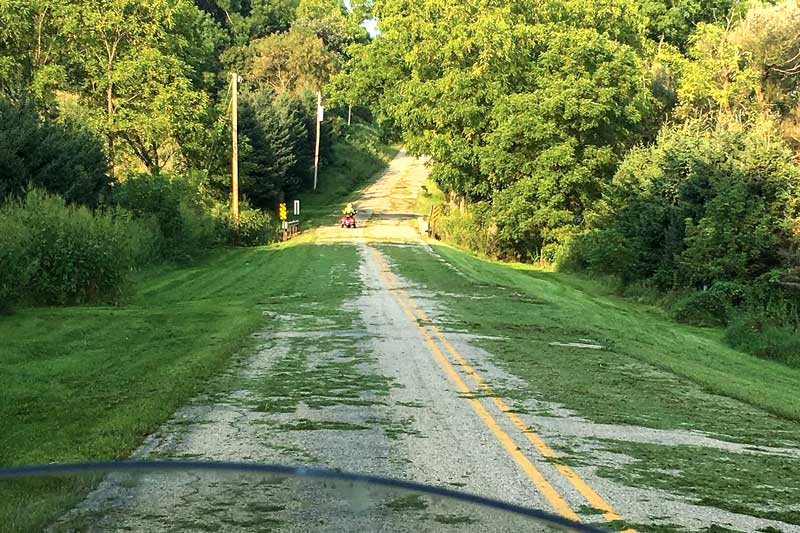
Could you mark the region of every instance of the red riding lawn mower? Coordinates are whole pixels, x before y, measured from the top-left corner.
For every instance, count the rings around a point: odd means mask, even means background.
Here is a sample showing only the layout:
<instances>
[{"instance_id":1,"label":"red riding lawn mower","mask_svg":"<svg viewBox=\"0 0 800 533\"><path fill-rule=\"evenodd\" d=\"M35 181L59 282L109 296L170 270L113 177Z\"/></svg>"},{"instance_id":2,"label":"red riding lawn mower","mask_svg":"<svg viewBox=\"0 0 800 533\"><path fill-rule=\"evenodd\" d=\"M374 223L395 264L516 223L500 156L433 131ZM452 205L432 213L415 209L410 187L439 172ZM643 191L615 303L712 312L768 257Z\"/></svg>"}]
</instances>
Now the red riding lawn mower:
<instances>
[{"instance_id":1,"label":"red riding lawn mower","mask_svg":"<svg viewBox=\"0 0 800 533\"><path fill-rule=\"evenodd\" d=\"M355 214L349 214L347 215L343 215L340 220L340 224L342 228L356 228L357 224Z\"/></svg>"}]
</instances>

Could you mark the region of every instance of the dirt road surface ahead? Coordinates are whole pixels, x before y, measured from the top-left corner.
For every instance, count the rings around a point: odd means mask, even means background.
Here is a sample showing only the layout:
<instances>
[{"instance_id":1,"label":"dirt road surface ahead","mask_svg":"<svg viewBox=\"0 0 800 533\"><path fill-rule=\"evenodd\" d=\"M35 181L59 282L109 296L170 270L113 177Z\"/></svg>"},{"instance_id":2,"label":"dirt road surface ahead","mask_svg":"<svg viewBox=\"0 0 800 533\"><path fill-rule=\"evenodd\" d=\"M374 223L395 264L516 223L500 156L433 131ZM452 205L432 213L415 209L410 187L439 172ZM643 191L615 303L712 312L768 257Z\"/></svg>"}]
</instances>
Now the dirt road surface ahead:
<instances>
[{"instance_id":1,"label":"dirt road surface ahead","mask_svg":"<svg viewBox=\"0 0 800 533\"><path fill-rule=\"evenodd\" d=\"M531 410L509 408L513 402L500 391L512 389L519 379L496 366L492 355L478 348L469 331L454 331L440 325L447 312L438 304L436 293L401 278L385 252L388 242L429 250L416 228L415 199L428 174L423 163L401 152L383 178L367 189L359 203L362 227L353 231L332 227L317 229L313 239L323 255L330 246L352 246L360 265L356 272L343 271L331 263L332 283L347 283L356 289L355 298L342 304L337 318L320 314L313 302L300 307L294 315L273 315L270 328L259 334L260 348L220 381L215 393L197 399L180 411L135 454L138 458L169 457L316 466L419 482L493 498L620 531L658 519L691 531L704 531L712 523L743 531L800 531L794 526L705 507L669 493L616 483L597 475L598 463L569 466L559 458L556 444L565 439L580 440L588 450L595 439L610 435L623 439L713 447L730 445L694 433L623 426L603 426L570 416L535 416L535 401L521 402ZM439 499L399 493L378 494L346 484L315 485L291 479L213 479L193 476L108 477L89 498L56 526L54 530L221 531L550 531L495 514L446 504ZM603 461L621 461L625 458L603 456Z\"/></svg>"},{"instance_id":2,"label":"dirt road surface ahead","mask_svg":"<svg viewBox=\"0 0 800 533\"><path fill-rule=\"evenodd\" d=\"M420 215L415 212L416 201L429 173L424 161L409 155L403 149L392 162L383 176L365 190L356 204L358 211L358 228L343 231L338 225L319 227L314 232L313 241L320 242L417 242L421 240L417 222Z\"/></svg>"}]
</instances>

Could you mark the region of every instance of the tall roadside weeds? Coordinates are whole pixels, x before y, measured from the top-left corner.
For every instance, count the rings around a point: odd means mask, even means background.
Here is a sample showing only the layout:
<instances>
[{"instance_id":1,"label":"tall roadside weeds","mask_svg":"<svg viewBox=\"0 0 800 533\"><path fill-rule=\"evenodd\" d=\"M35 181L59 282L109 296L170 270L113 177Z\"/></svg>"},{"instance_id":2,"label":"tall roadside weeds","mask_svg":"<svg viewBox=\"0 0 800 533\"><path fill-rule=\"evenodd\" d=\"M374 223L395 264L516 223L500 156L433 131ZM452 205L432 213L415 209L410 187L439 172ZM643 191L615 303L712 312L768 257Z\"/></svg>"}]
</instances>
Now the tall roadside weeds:
<instances>
[{"instance_id":1,"label":"tall roadside weeds","mask_svg":"<svg viewBox=\"0 0 800 533\"><path fill-rule=\"evenodd\" d=\"M159 245L157 259L171 261L183 261L203 254L209 249L221 243L224 238L224 230L222 225L210 212L208 208L204 206L196 185L189 177L175 177L164 174L144 174L131 175L116 185L111 195L111 205L129 212L134 218L155 225L159 235L156 241Z\"/></svg>"},{"instance_id":2,"label":"tall roadside weeds","mask_svg":"<svg viewBox=\"0 0 800 533\"><path fill-rule=\"evenodd\" d=\"M88 303L117 303L124 293L129 271L152 260L160 243L160 235L152 222L134 219L125 211L112 209L106 212L93 212L87 208L66 205L61 197L35 190L28 193L24 200L9 202L0 208L0 305L7 311L13 304L22 302L49 305L62 305Z\"/></svg>"}]
</instances>

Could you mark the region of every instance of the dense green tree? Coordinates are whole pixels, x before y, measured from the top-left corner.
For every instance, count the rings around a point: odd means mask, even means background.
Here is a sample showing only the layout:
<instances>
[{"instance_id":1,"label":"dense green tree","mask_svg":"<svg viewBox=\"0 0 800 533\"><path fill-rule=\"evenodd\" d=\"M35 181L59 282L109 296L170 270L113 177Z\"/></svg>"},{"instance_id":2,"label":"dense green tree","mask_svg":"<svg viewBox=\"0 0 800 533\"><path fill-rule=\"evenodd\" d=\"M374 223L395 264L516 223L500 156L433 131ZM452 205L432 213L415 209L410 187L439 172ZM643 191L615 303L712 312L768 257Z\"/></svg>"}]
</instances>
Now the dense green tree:
<instances>
[{"instance_id":1,"label":"dense green tree","mask_svg":"<svg viewBox=\"0 0 800 533\"><path fill-rule=\"evenodd\" d=\"M81 91L94 115L96 128L106 136L111 168L125 157L119 150L120 143L151 172L159 172L179 150L178 137L204 126L197 120L208 104L207 95L192 81L203 77L195 74L197 67L205 62L218 44L218 37L199 31L202 27L213 33L216 27L205 22L195 5L187 0L103 0L83 3L75 14L74 27L75 40L74 45L76 66L80 69Z\"/></svg>"},{"instance_id":2,"label":"dense green tree","mask_svg":"<svg viewBox=\"0 0 800 533\"><path fill-rule=\"evenodd\" d=\"M678 93L681 104L680 113L685 116L698 115L721 112L730 115L746 116L753 110L754 98L760 84L758 72L747 63L746 52L729 40L729 35L724 29L717 26L701 24L693 38L688 61L684 61L681 70L681 83Z\"/></svg>"},{"instance_id":3,"label":"dense green tree","mask_svg":"<svg viewBox=\"0 0 800 533\"><path fill-rule=\"evenodd\" d=\"M641 12L649 18L648 33L650 38L656 41L664 41L685 50L696 26L701 23L717 23L722 26L728 19L732 7L736 4L736 0L645 0L640 3Z\"/></svg>"},{"instance_id":4,"label":"dense green tree","mask_svg":"<svg viewBox=\"0 0 800 533\"><path fill-rule=\"evenodd\" d=\"M54 105L53 90L64 84L67 74L64 53L68 40L67 33L68 25L64 23L68 18L74 3L69 0L0 0L0 93L19 102L32 98L44 109L52 110Z\"/></svg>"},{"instance_id":5,"label":"dense green tree","mask_svg":"<svg viewBox=\"0 0 800 533\"><path fill-rule=\"evenodd\" d=\"M595 30L600 34L640 51L646 46L647 28L648 20L641 7L641 2L634 0L521 0L511 5L516 14L525 17L527 24L536 24L541 22L558 23L565 27L587 28Z\"/></svg>"},{"instance_id":6,"label":"dense green tree","mask_svg":"<svg viewBox=\"0 0 800 533\"><path fill-rule=\"evenodd\" d=\"M548 244L561 242L601 193L603 183L611 178L619 158L641 122L643 103L637 58L631 50L622 49L590 30L575 30L569 33L557 32L547 39L548 47L539 57L526 90L499 99L492 112L491 131L484 136L485 144L479 152L482 171L493 190L500 191L494 198L501 239L519 249L530 245L539 256ZM519 198L525 198L524 208L519 202Z\"/></svg>"},{"instance_id":7,"label":"dense green tree","mask_svg":"<svg viewBox=\"0 0 800 533\"><path fill-rule=\"evenodd\" d=\"M755 3L740 23L730 33L729 40L748 55L750 67L760 74L760 83L755 86L757 92L756 98L760 106L781 117L783 121L782 130L784 135L794 147L796 151L800 151L800 33L800 6L795 0L784 0L774 5L761 2Z\"/></svg>"},{"instance_id":8,"label":"dense green tree","mask_svg":"<svg viewBox=\"0 0 800 533\"><path fill-rule=\"evenodd\" d=\"M756 2L739 22L726 29L717 26L700 24L692 38L687 58L673 61L679 80L678 94L680 101L679 113L681 117L720 113L744 120L762 114L774 114L782 119L784 134L796 149L800 148L800 76L800 56L797 52L800 47L800 7L792 0L786 0L774 5Z\"/></svg>"},{"instance_id":9,"label":"dense green tree","mask_svg":"<svg viewBox=\"0 0 800 533\"><path fill-rule=\"evenodd\" d=\"M252 200L253 206L269 209L273 208L277 199L296 193L302 188L311 186L315 133L315 114L316 96L312 94L298 95L287 93L276 96L268 87L245 84L244 93L240 98L239 115L239 148L240 186L243 193ZM209 135L214 138L204 160L208 175L205 186L217 200L225 200L230 189L230 130L222 120L217 131ZM321 132L321 153L323 160L330 156L332 138L329 126L324 123Z\"/></svg>"},{"instance_id":10,"label":"dense green tree","mask_svg":"<svg viewBox=\"0 0 800 533\"><path fill-rule=\"evenodd\" d=\"M321 89L336 71L337 59L334 53L326 49L322 40L314 34L306 30L293 29L286 33L275 34L253 41L248 49L245 77L248 81L265 84L278 94L288 92L301 93L307 90L315 91Z\"/></svg>"},{"instance_id":11,"label":"dense green tree","mask_svg":"<svg viewBox=\"0 0 800 533\"><path fill-rule=\"evenodd\" d=\"M434 177L445 189L475 200L493 200L499 233L508 255L540 255L571 233L612 175L616 164L641 128L651 99L642 79L640 52L644 47L645 19L638 13L635 2L625 0L532 2L523 0L501 4L479 0L454 4L440 0L409 3L389 0L376 4L382 32L369 46L355 49L345 75L334 83L340 100L370 101L380 115L397 123L411 152L432 156Z\"/></svg>"},{"instance_id":12,"label":"dense green tree","mask_svg":"<svg viewBox=\"0 0 800 533\"><path fill-rule=\"evenodd\" d=\"M285 129L279 114L273 103L273 94L269 91L258 91L244 96L240 108L240 131L244 146L240 164L242 193L249 198L253 206L265 209L271 209L287 188L287 177L296 162L293 143L289 131Z\"/></svg>"},{"instance_id":13,"label":"dense green tree","mask_svg":"<svg viewBox=\"0 0 800 533\"><path fill-rule=\"evenodd\" d=\"M230 43L223 26L202 10L191 7L187 4L175 12L174 25L169 32L170 42L167 50L183 61L187 67L185 74L192 82L194 87L217 91L217 75L222 68L220 57Z\"/></svg>"},{"instance_id":14,"label":"dense green tree","mask_svg":"<svg viewBox=\"0 0 800 533\"><path fill-rule=\"evenodd\" d=\"M795 248L799 212L800 171L772 121L760 120L746 126L723 119L717 125L705 120L692 120L684 124L665 128L656 145L633 150L620 168L605 200L604 229L580 240L577 248L584 264L598 270L620 274L626 281L648 280L664 288L706 286L718 281L748 281L784 265L786 254Z\"/></svg>"},{"instance_id":15,"label":"dense green tree","mask_svg":"<svg viewBox=\"0 0 800 533\"><path fill-rule=\"evenodd\" d=\"M286 180L285 193L289 195L312 183L312 175L314 151L315 131L312 126L314 117L309 115L307 109L299 99L287 93L278 97L275 102L275 106L278 112L280 122L283 128L288 134L291 141L292 153L294 157L294 162L288 170Z\"/></svg>"},{"instance_id":16,"label":"dense green tree","mask_svg":"<svg viewBox=\"0 0 800 533\"><path fill-rule=\"evenodd\" d=\"M293 27L307 30L317 35L325 44L326 48L341 56L345 55L347 48L355 42L365 42L369 39L366 30L359 25L360 21L355 14L348 12L342 0L300 0L297 10L297 16Z\"/></svg>"},{"instance_id":17,"label":"dense green tree","mask_svg":"<svg viewBox=\"0 0 800 533\"><path fill-rule=\"evenodd\" d=\"M235 45L245 45L251 39L267 36L272 33L288 30L295 16L298 0L195 0L196 5L204 11L212 16L218 25L227 29Z\"/></svg>"},{"instance_id":18,"label":"dense green tree","mask_svg":"<svg viewBox=\"0 0 800 533\"><path fill-rule=\"evenodd\" d=\"M19 108L0 99L0 202L10 196L20 197L32 186L62 196L67 202L93 206L97 205L101 192L107 189L109 182L105 157L100 140L86 129L75 124L59 124L49 120L42 120L30 106Z\"/></svg>"}]
</instances>

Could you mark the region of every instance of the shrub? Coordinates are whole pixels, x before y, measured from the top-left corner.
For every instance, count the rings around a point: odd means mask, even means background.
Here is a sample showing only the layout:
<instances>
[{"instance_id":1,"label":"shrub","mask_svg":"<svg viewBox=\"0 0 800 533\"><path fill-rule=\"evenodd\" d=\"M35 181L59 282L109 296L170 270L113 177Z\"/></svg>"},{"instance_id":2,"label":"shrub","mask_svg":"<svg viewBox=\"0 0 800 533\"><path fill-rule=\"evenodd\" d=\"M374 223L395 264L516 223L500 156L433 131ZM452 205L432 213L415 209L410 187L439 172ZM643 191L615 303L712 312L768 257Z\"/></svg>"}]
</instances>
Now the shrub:
<instances>
[{"instance_id":1,"label":"shrub","mask_svg":"<svg viewBox=\"0 0 800 533\"><path fill-rule=\"evenodd\" d=\"M231 216L229 204L217 204L214 209L214 216L224 224L227 232L227 243L239 246L261 246L272 242L276 233L268 214L257 209L253 209L245 198L240 204L238 223L234 223Z\"/></svg>"},{"instance_id":2,"label":"shrub","mask_svg":"<svg viewBox=\"0 0 800 533\"><path fill-rule=\"evenodd\" d=\"M631 266L634 262L633 253L629 243L625 237L613 230L595 230L576 236L565 244L556 259L559 267L568 270L586 270L593 273L614 275L626 282L629 277Z\"/></svg>"},{"instance_id":3,"label":"shrub","mask_svg":"<svg viewBox=\"0 0 800 533\"><path fill-rule=\"evenodd\" d=\"M206 211L200 207L184 200L179 205L179 217L176 223L178 229L166 243L171 247L171 252L166 252L162 255L169 259L188 259L204 254L224 241L224 227Z\"/></svg>"},{"instance_id":4,"label":"shrub","mask_svg":"<svg viewBox=\"0 0 800 533\"><path fill-rule=\"evenodd\" d=\"M155 221L161 235L159 257L168 260L182 260L202 254L212 247L220 243L223 237L223 228L202 205L198 188L186 177L172 177L162 174L138 174L130 176L115 186L111 200L113 204L130 212L138 219Z\"/></svg>"},{"instance_id":5,"label":"shrub","mask_svg":"<svg viewBox=\"0 0 800 533\"><path fill-rule=\"evenodd\" d=\"M790 248L795 240L792 229L798 216L800 172L789 149L768 120L757 120L745 127L724 122L690 121L685 124L665 127L654 146L633 150L619 168L605 200L607 224L613 232L605 231L604 236L621 235L633 254L628 276L632 280L650 280L664 288L695 288L722 280L749 282L782 265L781 252Z\"/></svg>"},{"instance_id":6,"label":"shrub","mask_svg":"<svg viewBox=\"0 0 800 533\"><path fill-rule=\"evenodd\" d=\"M165 238L171 239L178 230L176 223L180 218L181 190L168 176L162 174L154 175L146 173L129 176L115 185L112 195L112 203L132 213L139 218L154 218Z\"/></svg>"},{"instance_id":7,"label":"shrub","mask_svg":"<svg viewBox=\"0 0 800 533\"><path fill-rule=\"evenodd\" d=\"M113 219L122 235L121 244L125 256L130 258L132 267L141 268L162 262L162 252L165 245L158 225L154 218L141 218L137 217L127 210L115 207L106 211Z\"/></svg>"},{"instance_id":8,"label":"shrub","mask_svg":"<svg viewBox=\"0 0 800 533\"><path fill-rule=\"evenodd\" d=\"M745 298L745 307L749 313L765 317L779 325L795 328L800 328L800 299L796 288L787 287L780 283L783 273L779 271L762 277L747 286L747 290Z\"/></svg>"},{"instance_id":9,"label":"shrub","mask_svg":"<svg viewBox=\"0 0 800 533\"><path fill-rule=\"evenodd\" d=\"M232 231L233 243L240 246L258 246L267 244L271 241L274 234L274 229L271 224L269 215L261 211L254 209L246 209L240 211L238 223L232 227Z\"/></svg>"},{"instance_id":10,"label":"shrub","mask_svg":"<svg viewBox=\"0 0 800 533\"><path fill-rule=\"evenodd\" d=\"M492 227L486 228L484 220L489 206L483 202L471 205L469 210L462 210L452 206L447 209L446 215L440 219L437 232L442 238L455 244L475 251L486 256L497 255L497 229Z\"/></svg>"},{"instance_id":11,"label":"shrub","mask_svg":"<svg viewBox=\"0 0 800 533\"><path fill-rule=\"evenodd\" d=\"M130 270L149 253L138 246L157 238L156 234L143 223L121 216L92 212L84 207L66 206L63 198L34 190L22 201L9 203L0 210L0 220L9 227L24 228L25 245L21 248L12 244L0 251L0 255L13 263L27 262L31 271L19 275L22 290L13 295L17 301L23 298L39 304L74 304L96 302L117 302L122 295Z\"/></svg>"},{"instance_id":12,"label":"shrub","mask_svg":"<svg viewBox=\"0 0 800 533\"><path fill-rule=\"evenodd\" d=\"M686 297L679 300L673 307L673 314L676 320L687 324L701 326L718 326L727 324L732 315L732 310L743 302L745 295L745 289L742 285L731 282L717 282L706 290L693 293Z\"/></svg>"},{"instance_id":13,"label":"shrub","mask_svg":"<svg viewBox=\"0 0 800 533\"><path fill-rule=\"evenodd\" d=\"M794 328L778 324L771 320L757 315L748 314L732 320L725 333L725 339L731 346L742 351L764 358L774 360L796 368L800 368L800 332Z\"/></svg>"}]
</instances>

